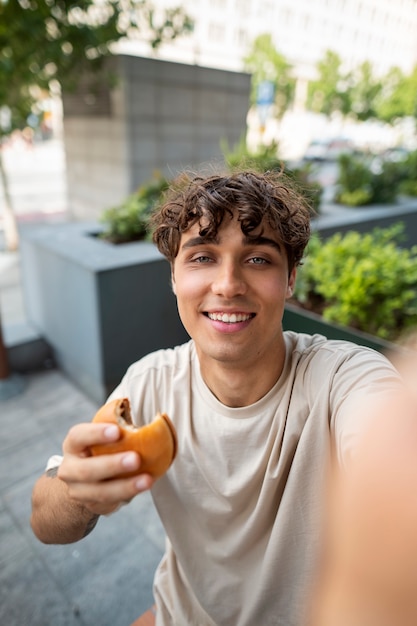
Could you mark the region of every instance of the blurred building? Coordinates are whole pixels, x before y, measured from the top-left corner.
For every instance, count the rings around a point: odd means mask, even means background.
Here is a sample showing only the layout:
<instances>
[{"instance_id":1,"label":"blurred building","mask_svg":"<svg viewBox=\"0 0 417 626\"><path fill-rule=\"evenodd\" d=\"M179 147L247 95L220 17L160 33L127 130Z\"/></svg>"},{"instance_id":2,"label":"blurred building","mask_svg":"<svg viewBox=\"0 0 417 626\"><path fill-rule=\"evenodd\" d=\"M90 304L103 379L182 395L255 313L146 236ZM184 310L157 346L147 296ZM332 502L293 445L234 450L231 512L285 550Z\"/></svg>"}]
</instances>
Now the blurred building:
<instances>
[{"instance_id":1,"label":"blurred building","mask_svg":"<svg viewBox=\"0 0 417 626\"><path fill-rule=\"evenodd\" d=\"M182 0L181 5L195 21L194 32L162 46L154 54L146 41L126 43L125 51L144 56L155 54L158 58L190 64L239 71L245 70L244 59L251 49L254 40L259 34L270 33L276 48L291 63L296 84L294 103L279 125L271 117L266 122L266 133L261 130L265 125L258 120L259 113L251 109L248 120L250 142L266 141L278 140L283 154L289 158L296 158L304 152L310 140L316 137L346 135L362 148L379 150L393 144L414 141L414 126L396 129L373 122L358 124L343 120L329 120L305 111L308 82L317 78L317 63L329 49L335 52L342 58L344 72L352 70L365 61L370 61L375 76L384 76L391 67L398 67L407 75L417 63L417 0ZM178 0L154 0L157 21L158 10L179 5Z\"/></svg>"},{"instance_id":2,"label":"blurred building","mask_svg":"<svg viewBox=\"0 0 417 626\"><path fill-rule=\"evenodd\" d=\"M300 77L313 77L317 62L328 49L337 52L349 70L366 60L371 62L376 74L381 75L394 66L398 66L407 74L417 62L417 0L204 0L183 0L180 4L195 21L194 32L158 49L159 58L225 69L243 70L243 60L256 36L267 32L271 33L275 46L294 66L295 74ZM178 5L177 0L155 0L154 5L160 8ZM135 49L145 56L149 56L149 46L135 42Z\"/></svg>"}]
</instances>

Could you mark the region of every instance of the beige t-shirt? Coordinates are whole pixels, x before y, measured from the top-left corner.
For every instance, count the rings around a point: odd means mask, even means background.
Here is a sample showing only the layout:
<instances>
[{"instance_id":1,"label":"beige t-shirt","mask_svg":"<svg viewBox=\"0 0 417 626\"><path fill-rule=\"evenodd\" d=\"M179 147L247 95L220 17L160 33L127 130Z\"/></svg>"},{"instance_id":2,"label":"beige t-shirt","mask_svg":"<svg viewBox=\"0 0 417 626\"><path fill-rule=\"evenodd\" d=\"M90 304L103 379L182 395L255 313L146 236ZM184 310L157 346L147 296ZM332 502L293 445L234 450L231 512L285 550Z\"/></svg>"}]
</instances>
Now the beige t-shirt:
<instances>
[{"instance_id":1,"label":"beige t-shirt","mask_svg":"<svg viewBox=\"0 0 417 626\"><path fill-rule=\"evenodd\" d=\"M165 476L158 480L151 492L167 534L166 553L155 575L154 592L157 605L156 626L299 626L306 596L314 573L318 546L324 475L334 441L340 460L348 454L358 428L352 410L358 400L370 393L386 390L397 378L395 370L383 356L369 349L345 342L327 340L323 337L285 332L287 353L283 372L274 387L258 402L245 408L229 408L219 402L202 380L193 341L171 350L162 350L149 355L130 367L123 380L111 397L129 396L134 420L139 424L150 422L158 411L168 413L176 427L179 441L177 458Z\"/></svg>"}]
</instances>

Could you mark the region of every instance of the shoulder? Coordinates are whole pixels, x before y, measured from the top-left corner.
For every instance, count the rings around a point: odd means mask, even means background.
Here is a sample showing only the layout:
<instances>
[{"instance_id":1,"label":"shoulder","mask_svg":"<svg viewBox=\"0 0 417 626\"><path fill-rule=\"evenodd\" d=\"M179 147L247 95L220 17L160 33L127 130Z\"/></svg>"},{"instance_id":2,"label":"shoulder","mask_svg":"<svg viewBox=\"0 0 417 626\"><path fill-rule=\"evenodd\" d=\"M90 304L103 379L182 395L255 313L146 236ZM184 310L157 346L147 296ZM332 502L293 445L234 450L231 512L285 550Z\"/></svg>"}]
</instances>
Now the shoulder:
<instances>
[{"instance_id":1,"label":"shoulder","mask_svg":"<svg viewBox=\"0 0 417 626\"><path fill-rule=\"evenodd\" d=\"M350 388L361 387L377 380L385 384L398 378L398 372L386 356L370 348L346 341L330 340L321 335L310 335L288 331L284 335L289 359L297 377L301 377L304 384L309 383L317 390L322 389L328 391L337 387L347 393Z\"/></svg>"},{"instance_id":2,"label":"shoulder","mask_svg":"<svg viewBox=\"0 0 417 626\"><path fill-rule=\"evenodd\" d=\"M298 362L307 362L314 361L316 364L319 360L324 366L327 362L334 368L353 359L357 364L363 362L364 364L374 362L390 369L394 371L394 368L387 358L387 357L373 349L349 341L341 340L331 340L322 335L318 334L312 335L290 331L285 331L284 334L287 350L290 354L292 359Z\"/></svg>"},{"instance_id":3,"label":"shoulder","mask_svg":"<svg viewBox=\"0 0 417 626\"><path fill-rule=\"evenodd\" d=\"M112 393L108 400L119 397L128 397L131 405L133 422L139 425L147 422L158 412L167 412L171 417L177 412L178 390L181 390L181 396L188 397L190 390L191 374L195 352L193 342L191 341L174 348L159 350L149 354L131 365L120 383Z\"/></svg>"},{"instance_id":4,"label":"shoulder","mask_svg":"<svg viewBox=\"0 0 417 626\"><path fill-rule=\"evenodd\" d=\"M116 397L129 396L136 395L139 391L146 393L147 390L156 393L160 390L169 390L179 380L189 379L192 363L195 357L195 350L193 342L191 341L173 348L163 349L150 353L137 361L130 366L119 384L109 397L110 400Z\"/></svg>"}]
</instances>

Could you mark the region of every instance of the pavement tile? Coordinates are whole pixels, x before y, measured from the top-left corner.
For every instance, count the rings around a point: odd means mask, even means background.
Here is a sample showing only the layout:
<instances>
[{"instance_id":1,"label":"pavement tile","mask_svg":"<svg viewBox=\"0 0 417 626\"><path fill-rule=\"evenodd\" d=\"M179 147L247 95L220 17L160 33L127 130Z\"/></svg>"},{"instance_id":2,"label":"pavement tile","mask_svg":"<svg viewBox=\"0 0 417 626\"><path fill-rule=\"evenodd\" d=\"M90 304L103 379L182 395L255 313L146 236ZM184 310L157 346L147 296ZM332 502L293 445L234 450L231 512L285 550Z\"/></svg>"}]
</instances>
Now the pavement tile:
<instances>
[{"instance_id":1,"label":"pavement tile","mask_svg":"<svg viewBox=\"0 0 417 626\"><path fill-rule=\"evenodd\" d=\"M0 623L9 626L92 626L92 623L83 622L76 614L76 608L66 596L55 580L46 572L43 563L36 556L29 552L24 559L18 558L9 562L7 567L0 567ZM116 622L113 626L118 626Z\"/></svg>"},{"instance_id":2,"label":"pavement tile","mask_svg":"<svg viewBox=\"0 0 417 626\"><path fill-rule=\"evenodd\" d=\"M0 509L6 510L13 520L14 526L29 540L31 544L39 544L30 527L31 503L31 496L33 487L37 476L31 476L3 491L0 497ZM0 537L2 537L1 530Z\"/></svg>"},{"instance_id":3,"label":"pavement tile","mask_svg":"<svg viewBox=\"0 0 417 626\"><path fill-rule=\"evenodd\" d=\"M2 413L0 421L1 425L0 450L1 454L5 453L10 450L17 449L23 450L25 446L29 447L31 441L44 436L44 429L33 419L27 419L27 410L21 409L13 412L13 410Z\"/></svg>"},{"instance_id":4,"label":"pavement tile","mask_svg":"<svg viewBox=\"0 0 417 626\"><path fill-rule=\"evenodd\" d=\"M161 557L161 552L151 545L144 534L136 532L134 537L128 538L117 551L111 551L95 566L91 567L85 575L76 579L70 590L72 597L76 599L81 617L87 624L99 624L103 626L128 626L153 603L152 588L152 582L153 574ZM148 580L144 580L143 572L148 572Z\"/></svg>"},{"instance_id":5,"label":"pavement tile","mask_svg":"<svg viewBox=\"0 0 417 626\"><path fill-rule=\"evenodd\" d=\"M23 438L21 447L14 446L2 452L1 456L0 471L0 492L18 483L22 480L30 476L38 476L44 471L47 459L50 455L50 451L56 449L56 444L54 440L50 438L48 432L29 440Z\"/></svg>"},{"instance_id":6,"label":"pavement tile","mask_svg":"<svg viewBox=\"0 0 417 626\"><path fill-rule=\"evenodd\" d=\"M19 527L15 523L14 519L6 509L2 508L0 511L0 535L1 539L0 568L3 572L8 566L12 562L20 558L25 554L28 547L28 542L22 534Z\"/></svg>"},{"instance_id":7,"label":"pavement tile","mask_svg":"<svg viewBox=\"0 0 417 626\"><path fill-rule=\"evenodd\" d=\"M25 376L25 387L23 393L6 401L0 401L0 423L3 427L0 447L0 625L12 626L127 626L152 604L152 585L154 572L164 550L164 532L154 507L150 493L142 494L115 514L101 518L94 531L82 541L71 545L47 546L38 541L30 528L31 496L34 483L44 470L46 461L51 454L60 452L63 438L72 424L91 419L98 407L57 369L31 373Z\"/></svg>"}]
</instances>

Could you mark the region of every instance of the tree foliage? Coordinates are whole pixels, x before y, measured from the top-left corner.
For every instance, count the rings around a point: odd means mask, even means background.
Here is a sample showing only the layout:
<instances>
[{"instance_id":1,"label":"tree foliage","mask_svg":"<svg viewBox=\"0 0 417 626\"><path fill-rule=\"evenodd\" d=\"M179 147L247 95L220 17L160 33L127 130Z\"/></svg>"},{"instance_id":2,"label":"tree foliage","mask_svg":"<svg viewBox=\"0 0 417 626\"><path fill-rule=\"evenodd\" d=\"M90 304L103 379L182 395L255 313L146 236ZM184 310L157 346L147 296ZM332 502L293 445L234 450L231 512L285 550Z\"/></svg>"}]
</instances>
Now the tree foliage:
<instances>
[{"instance_id":1,"label":"tree foliage","mask_svg":"<svg viewBox=\"0 0 417 626\"><path fill-rule=\"evenodd\" d=\"M392 68L383 81L382 97L380 99L377 109L377 113L379 118L386 122L391 123L400 118L408 116L417 118L417 64L409 75L405 75L399 68Z\"/></svg>"},{"instance_id":2,"label":"tree foliage","mask_svg":"<svg viewBox=\"0 0 417 626\"><path fill-rule=\"evenodd\" d=\"M351 109L351 102L349 90L351 78L349 73L343 72L342 67L342 61L339 55L335 51L327 50L323 58L317 64L318 76L317 80L309 82L307 106L310 110L330 116L336 111L340 111L343 115L347 115Z\"/></svg>"},{"instance_id":3,"label":"tree foliage","mask_svg":"<svg viewBox=\"0 0 417 626\"><path fill-rule=\"evenodd\" d=\"M376 77L370 62L366 61L350 71L342 71L342 61L338 54L329 50L317 64L318 78L309 84L307 106L310 110L330 116L337 111L344 116L350 116L362 121L377 119L391 124L400 118L409 116L417 119L417 64L410 75L405 75L399 68L393 67L383 77Z\"/></svg>"},{"instance_id":4,"label":"tree foliage","mask_svg":"<svg viewBox=\"0 0 417 626\"><path fill-rule=\"evenodd\" d=\"M115 44L122 39L136 37L139 33L155 48L165 41L173 39L192 28L192 22L181 7L158 12L148 0L0 0L0 108L8 107L11 113L10 124L3 128L3 134L25 125L27 117L32 109L41 90L48 90L52 81L58 81L60 85L69 88L75 86L83 70L88 67L94 71L99 68L103 59L111 53Z\"/></svg>"},{"instance_id":5,"label":"tree foliage","mask_svg":"<svg viewBox=\"0 0 417 626\"><path fill-rule=\"evenodd\" d=\"M351 106L351 111L359 121L364 121L378 117L376 106L379 97L382 90L382 82L375 78L372 66L367 60L353 71L350 76L349 95Z\"/></svg>"},{"instance_id":6,"label":"tree foliage","mask_svg":"<svg viewBox=\"0 0 417 626\"><path fill-rule=\"evenodd\" d=\"M68 90L77 86L79 80L85 73L94 74L103 67L103 59L111 54L118 41L139 36L147 40L154 49L166 41L170 41L192 29L193 24L181 6L158 11L150 0L0 0L0 141L14 130L27 127L29 115L35 113L40 97L47 94L53 85L59 85ZM18 239L16 221L12 209L7 176L0 150L0 175L3 185L5 200L4 222L7 249L17 249Z\"/></svg>"},{"instance_id":7,"label":"tree foliage","mask_svg":"<svg viewBox=\"0 0 417 626\"><path fill-rule=\"evenodd\" d=\"M294 95L295 85L295 80L292 75L292 66L280 52L275 47L270 34L262 34L255 38L249 53L244 59L245 69L252 73L252 87L251 100L254 105L256 102L259 85L265 81L269 81L273 83L275 90L275 97L276 117L281 118L292 101Z\"/></svg>"}]
</instances>

